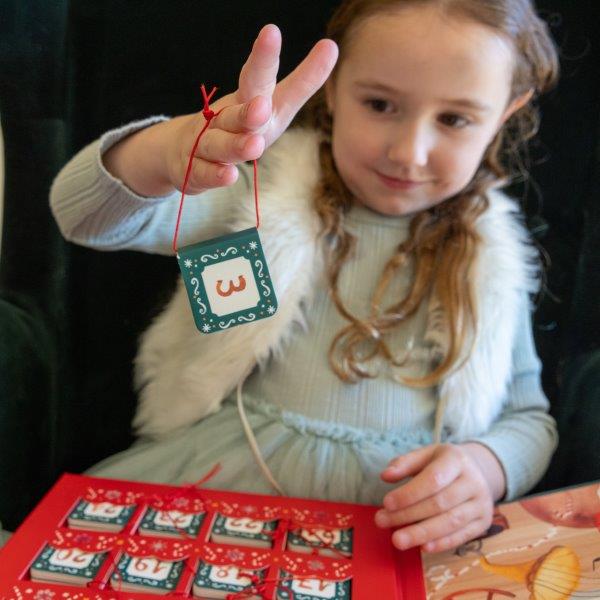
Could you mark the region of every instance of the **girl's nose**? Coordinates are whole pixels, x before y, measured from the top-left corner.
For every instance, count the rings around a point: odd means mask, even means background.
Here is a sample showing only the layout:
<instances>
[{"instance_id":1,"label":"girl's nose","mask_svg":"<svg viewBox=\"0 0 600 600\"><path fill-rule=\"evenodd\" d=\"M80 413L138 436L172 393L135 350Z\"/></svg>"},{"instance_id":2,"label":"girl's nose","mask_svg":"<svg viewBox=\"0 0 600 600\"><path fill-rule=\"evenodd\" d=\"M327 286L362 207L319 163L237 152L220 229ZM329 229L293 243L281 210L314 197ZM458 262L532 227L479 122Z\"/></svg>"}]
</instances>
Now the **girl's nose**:
<instances>
[{"instance_id":1,"label":"girl's nose","mask_svg":"<svg viewBox=\"0 0 600 600\"><path fill-rule=\"evenodd\" d=\"M393 162L405 167L422 167L426 166L433 141L430 134L424 126L417 124L404 124L395 131L393 138L389 145L387 155L388 159Z\"/></svg>"}]
</instances>

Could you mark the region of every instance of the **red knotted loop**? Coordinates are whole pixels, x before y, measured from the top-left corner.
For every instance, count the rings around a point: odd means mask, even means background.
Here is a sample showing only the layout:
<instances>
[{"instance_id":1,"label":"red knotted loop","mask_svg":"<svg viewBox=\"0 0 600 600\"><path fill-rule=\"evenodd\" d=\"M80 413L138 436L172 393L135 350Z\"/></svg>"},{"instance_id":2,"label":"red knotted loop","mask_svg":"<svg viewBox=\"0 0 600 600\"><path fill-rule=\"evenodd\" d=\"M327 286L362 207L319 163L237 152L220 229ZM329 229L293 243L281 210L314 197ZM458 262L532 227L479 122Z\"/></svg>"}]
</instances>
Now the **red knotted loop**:
<instances>
[{"instance_id":1,"label":"red knotted loop","mask_svg":"<svg viewBox=\"0 0 600 600\"><path fill-rule=\"evenodd\" d=\"M204 107L202 113L208 123L214 117L216 113L210 109L210 102L217 89L216 85L207 96L206 89L203 83L201 86L201 92L203 97L204 103Z\"/></svg>"},{"instance_id":2,"label":"red knotted loop","mask_svg":"<svg viewBox=\"0 0 600 600\"><path fill-rule=\"evenodd\" d=\"M186 171L182 188L180 202L175 229L172 245L174 253L177 254L177 240L179 232L185 194L193 163L193 159L201 137L209 126L212 119L220 113L222 109L215 113L209 106L212 98L218 89L215 85L208 95L203 83L200 87L204 103L204 107L202 113L206 121L202 129L196 138L190 154ZM257 165L257 160L253 160L253 167L254 191L255 200L256 222L256 227L258 230L260 223L259 209L258 202L258 188Z\"/></svg>"}]
</instances>

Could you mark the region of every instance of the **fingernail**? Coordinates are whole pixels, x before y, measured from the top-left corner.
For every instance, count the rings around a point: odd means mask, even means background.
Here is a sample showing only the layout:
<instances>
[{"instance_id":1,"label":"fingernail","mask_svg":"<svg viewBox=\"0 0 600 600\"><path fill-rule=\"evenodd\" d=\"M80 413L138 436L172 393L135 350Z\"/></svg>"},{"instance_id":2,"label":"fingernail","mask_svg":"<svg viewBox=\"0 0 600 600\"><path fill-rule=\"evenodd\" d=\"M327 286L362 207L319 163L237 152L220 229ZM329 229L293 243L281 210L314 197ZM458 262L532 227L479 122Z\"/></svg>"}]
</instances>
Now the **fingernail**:
<instances>
[{"instance_id":1,"label":"fingernail","mask_svg":"<svg viewBox=\"0 0 600 600\"><path fill-rule=\"evenodd\" d=\"M223 179L226 173L227 169L227 167L226 166L222 166L218 168L216 174L218 179Z\"/></svg>"},{"instance_id":2,"label":"fingernail","mask_svg":"<svg viewBox=\"0 0 600 600\"><path fill-rule=\"evenodd\" d=\"M407 548L410 544L410 538L408 535L401 533L396 533L396 541L395 539L397 546L401 549L403 549Z\"/></svg>"},{"instance_id":3,"label":"fingernail","mask_svg":"<svg viewBox=\"0 0 600 600\"><path fill-rule=\"evenodd\" d=\"M244 137L240 140L238 140L237 145L239 150L243 151L245 148L247 141L248 143L248 138L246 137Z\"/></svg>"}]
</instances>

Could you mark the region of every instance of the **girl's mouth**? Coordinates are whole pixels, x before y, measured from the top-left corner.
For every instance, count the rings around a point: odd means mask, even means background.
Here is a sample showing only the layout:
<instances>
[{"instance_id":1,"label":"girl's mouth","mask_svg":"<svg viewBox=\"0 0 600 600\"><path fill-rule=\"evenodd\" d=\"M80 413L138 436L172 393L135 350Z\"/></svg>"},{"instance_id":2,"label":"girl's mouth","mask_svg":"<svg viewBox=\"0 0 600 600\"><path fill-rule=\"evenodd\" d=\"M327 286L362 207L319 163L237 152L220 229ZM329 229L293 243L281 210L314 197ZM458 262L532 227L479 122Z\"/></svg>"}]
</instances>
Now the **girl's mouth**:
<instances>
[{"instance_id":1,"label":"girl's mouth","mask_svg":"<svg viewBox=\"0 0 600 600\"><path fill-rule=\"evenodd\" d=\"M427 182L423 181L405 180L392 177L389 177L378 172L376 173L381 182L387 187L391 189L397 189L408 190L413 189L425 184Z\"/></svg>"}]
</instances>

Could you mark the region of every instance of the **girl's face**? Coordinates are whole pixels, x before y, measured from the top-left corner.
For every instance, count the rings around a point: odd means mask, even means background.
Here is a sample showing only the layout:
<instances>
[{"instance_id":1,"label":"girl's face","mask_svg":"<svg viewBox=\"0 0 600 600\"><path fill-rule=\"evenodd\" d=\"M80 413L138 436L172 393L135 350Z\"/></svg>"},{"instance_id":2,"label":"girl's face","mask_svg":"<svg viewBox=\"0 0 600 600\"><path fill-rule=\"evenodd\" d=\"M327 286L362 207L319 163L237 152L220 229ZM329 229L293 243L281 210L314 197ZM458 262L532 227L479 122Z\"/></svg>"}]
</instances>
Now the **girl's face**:
<instances>
[{"instance_id":1,"label":"girl's face","mask_svg":"<svg viewBox=\"0 0 600 600\"><path fill-rule=\"evenodd\" d=\"M362 204L385 215L406 215L429 208L456 194L468 184L477 170L487 147L504 121L530 97L518 99L508 107L514 57L509 43L489 29L473 22L443 16L432 6L405 9L368 18L351 33L346 53L334 79L329 81L326 89L328 106L333 115L333 156L339 172L346 185Z\"/></svg>"}]
</instances>

